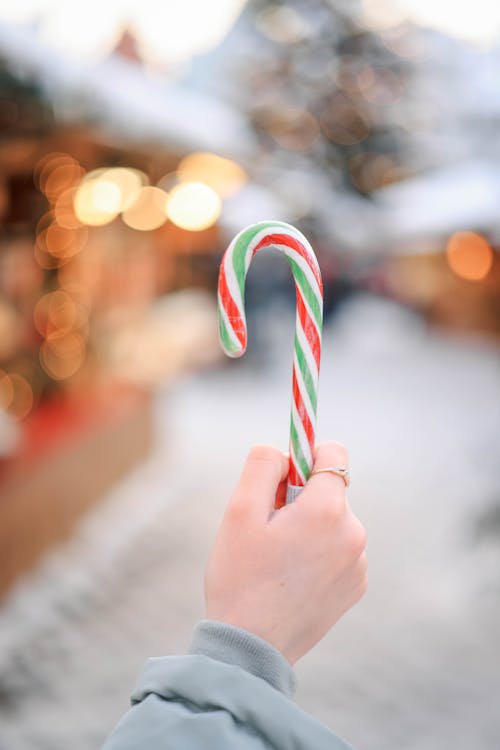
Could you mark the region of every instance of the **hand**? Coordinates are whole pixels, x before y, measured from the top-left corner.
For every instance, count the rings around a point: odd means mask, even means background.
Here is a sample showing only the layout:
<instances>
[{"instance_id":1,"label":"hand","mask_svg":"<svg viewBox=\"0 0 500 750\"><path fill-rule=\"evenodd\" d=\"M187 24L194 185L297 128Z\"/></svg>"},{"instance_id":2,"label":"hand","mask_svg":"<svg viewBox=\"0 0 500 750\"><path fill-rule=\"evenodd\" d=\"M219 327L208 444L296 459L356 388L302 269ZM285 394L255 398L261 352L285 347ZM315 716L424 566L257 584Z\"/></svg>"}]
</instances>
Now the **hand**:
<instances>
[{"instance_id":1,"label":"hand","mask_svg":"<svg viewBox=\"0 0 500 750\"><path fill-rule=\"evenodd\" d=\"M285 489L289 458L273 447L257 446L250 451L239 482L225 512L207 567L205 579L206 614L208 618L240 627L264 639L280 651L292 665L312 648L330 629L339 618L362 597L367 586L364 528L346 503L344 479L329 473L312 476L295 502L275 511L275 507ZM317 446L314 467L348 466L345 449L339 443L327 442Z\"/></svg>"}]
</instances>

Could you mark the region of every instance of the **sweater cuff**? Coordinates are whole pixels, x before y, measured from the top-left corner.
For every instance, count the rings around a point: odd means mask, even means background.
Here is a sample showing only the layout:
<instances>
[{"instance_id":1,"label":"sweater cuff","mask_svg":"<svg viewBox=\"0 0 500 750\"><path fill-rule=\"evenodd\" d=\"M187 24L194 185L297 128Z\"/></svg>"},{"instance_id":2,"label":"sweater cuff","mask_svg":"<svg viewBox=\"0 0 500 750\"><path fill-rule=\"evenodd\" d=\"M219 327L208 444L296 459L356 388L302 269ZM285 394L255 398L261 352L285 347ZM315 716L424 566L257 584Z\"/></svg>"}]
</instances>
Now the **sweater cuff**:
<instances>
[{"instance_id":1,"label":"sweater cuff","mask_svg":"<svg viewBox=\"0 0 500 750\"><path fill-rule=\"evenodd\" d=\"M204 655L218 661L237 666L266 681L273 687L289 698L293 697L296 685L293 669L281 653L271 645L259 637L243 629L221 622L206 620L201 620L195 628L188 653Z\"/></svg>"}]
</instances>

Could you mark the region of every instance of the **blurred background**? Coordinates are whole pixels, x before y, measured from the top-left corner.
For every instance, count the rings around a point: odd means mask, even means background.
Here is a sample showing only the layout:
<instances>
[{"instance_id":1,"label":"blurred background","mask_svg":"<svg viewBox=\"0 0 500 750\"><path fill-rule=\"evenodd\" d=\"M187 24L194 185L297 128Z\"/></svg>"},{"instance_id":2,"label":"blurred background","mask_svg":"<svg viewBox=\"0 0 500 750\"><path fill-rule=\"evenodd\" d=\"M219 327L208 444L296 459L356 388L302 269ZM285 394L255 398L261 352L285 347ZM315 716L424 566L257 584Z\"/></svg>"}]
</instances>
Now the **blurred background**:
<instances>
[{"instance_id":1,"label":"blurred background","mask_svg":"<svg viewBox=\"0 0 500 750\"><path fill-rule=\"evenodd\" d=\"M272 442L286 451L295 301L288 265L271 251L253 262L247 284L249 350L241 362L223 361L217 338L216 283L221 254L234 234L249 223L271 218L292 222L305 233L318 254L326 290L318 437L343 441L350 451L353 479L349 500L369 531L370 592L298 666L298 703L362 750L499 748L500 650L500 366L500 6L490 0L459 4L446 0L219 0L74 2L70 0L0 0L0 750L96 749L127 707L130 689L146 657L186 651L193 625L203 614L202 575L211 540L251 442Z\"/></svg>"}]
</instances>

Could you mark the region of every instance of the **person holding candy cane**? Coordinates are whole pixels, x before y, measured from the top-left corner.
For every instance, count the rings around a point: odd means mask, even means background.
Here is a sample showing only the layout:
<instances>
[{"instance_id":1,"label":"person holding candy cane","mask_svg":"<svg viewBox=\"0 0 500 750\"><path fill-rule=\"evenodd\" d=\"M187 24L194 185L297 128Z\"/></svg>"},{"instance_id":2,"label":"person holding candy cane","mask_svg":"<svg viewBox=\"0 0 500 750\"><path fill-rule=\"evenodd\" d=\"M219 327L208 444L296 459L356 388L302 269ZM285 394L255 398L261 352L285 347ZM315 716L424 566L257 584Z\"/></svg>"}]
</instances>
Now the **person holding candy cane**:
<instances>
[{"instance_id":1,"label":"person holding candy cane","mask_svg":"<svg viewBox=\"0 0 500 750\"><path fill-rule=\"evenodd\" d=\"M268 446L255 446L249 453L238 484L228 504L205 571L206 618L196 626L188 655L149 659L132 695L133 708L126 714L105 743L103 750L203 750L254 750L265 748L280 750L348 750L350 745L292 703L295 684L293 667L366 592L365 530L345 500L349 477L347 454L343 446L336 442L314 443L322 313L321 275L313 252L304 236L294 228L278 222L264 222L242 231L225 252L219 279L220 338L226 352L236 357L245 352L246 330L243 306L244 282L251 259L260 248L272 246L285 253L291 266L297 290L297 323L294 360L290 455Z\"/></svg>"}]
</instances>

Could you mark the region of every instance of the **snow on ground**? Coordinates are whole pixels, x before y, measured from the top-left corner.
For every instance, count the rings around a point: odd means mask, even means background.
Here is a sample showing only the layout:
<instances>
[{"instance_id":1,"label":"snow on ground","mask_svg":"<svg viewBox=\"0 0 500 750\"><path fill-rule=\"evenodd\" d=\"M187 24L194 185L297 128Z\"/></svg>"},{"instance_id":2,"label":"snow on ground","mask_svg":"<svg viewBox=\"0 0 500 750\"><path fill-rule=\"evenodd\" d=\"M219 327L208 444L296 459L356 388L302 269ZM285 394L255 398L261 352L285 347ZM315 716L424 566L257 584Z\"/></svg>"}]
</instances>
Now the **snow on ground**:
<instances>
[{"instance_id":1,"label":"snow on ground","mask_svg":"<svg viewBox=\"0 0 500 750\"><path fill-rule=\"evenodd\" d=\"M498 698L500 691L500 488L498 438L500 422L499 349L487 341L451 339L440 332L429 332L418 318L390 303L359 296L346 304L325 331L319 405L319 439L337 438L349 447L352 473L349 501L368 528L369 593L298 666L298 703L362 750L403 747L407 750L485 750L499 745ZM152 458L121 482L83 522L73 540L48 558L43 566L13 592L0 611L0 750L94 750L127 707L128 696L140 666L148 656L185 651L193 624L203 614L202 571L213 535L250 443L272 442L286 449L293 319L287 313L263 330L260 341L244 360L187 379L157 399L157 444Z\"/></svg>"}]
</instances>

